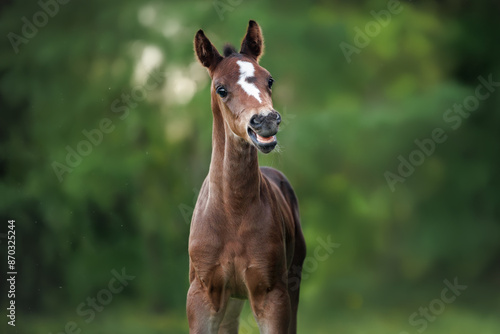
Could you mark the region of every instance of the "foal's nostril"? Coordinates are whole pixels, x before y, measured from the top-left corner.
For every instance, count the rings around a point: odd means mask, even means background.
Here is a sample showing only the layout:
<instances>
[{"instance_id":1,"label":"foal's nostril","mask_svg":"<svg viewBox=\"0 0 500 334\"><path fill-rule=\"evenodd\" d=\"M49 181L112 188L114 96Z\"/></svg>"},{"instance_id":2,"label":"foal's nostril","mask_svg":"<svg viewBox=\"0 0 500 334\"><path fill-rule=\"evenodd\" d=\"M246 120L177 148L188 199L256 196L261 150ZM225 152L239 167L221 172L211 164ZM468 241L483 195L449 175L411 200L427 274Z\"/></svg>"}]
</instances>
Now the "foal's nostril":
<instances>
[{"instance_id":1,"label":"foal's nostril","mask_svg":"<svg viewBox=\"0 0 500 334\"><path fill-rule=\"evenodd\" d=\"M275 121L278 126L281 122L281 118L280 114L276 111L272 111L268 116L269 119Z\"/></svg>"},{"instance_id":2,"label":"foal's nostril","mask_svg":"<svg viewBox=\"0 0 500 334\"><path fill-rule=\"evenodd\" d=\"M257 130L261 128L262 127L262 123L263 117L262 117L259 115L255 115L250 119L250 123L251 127Z\"/></svg>"},{"instance_id":3,"label":"foal's nostril","mask_svg":"<svg viewBox=\"0 0 500 334\"><path fill-rule=\"evenodd\" d=\"M275 134L277 132L279 124L281 123L281 117L279 113L275 111L270 111L267 115L257 114L252 116L249 122L250 127L255 131L262 135L263 134L271 133Z\"/></svg>"},{"instance_id":4,"label":"foal's nostril","mask_svg":"<svg viewBox=\"0 0 500 334\"><path fill-rule=\"evenodd\" d=\"M278 125L280 124L282 120L280 114L278 113L276 113L276 121Z\"/></svg>"}]
</instances>

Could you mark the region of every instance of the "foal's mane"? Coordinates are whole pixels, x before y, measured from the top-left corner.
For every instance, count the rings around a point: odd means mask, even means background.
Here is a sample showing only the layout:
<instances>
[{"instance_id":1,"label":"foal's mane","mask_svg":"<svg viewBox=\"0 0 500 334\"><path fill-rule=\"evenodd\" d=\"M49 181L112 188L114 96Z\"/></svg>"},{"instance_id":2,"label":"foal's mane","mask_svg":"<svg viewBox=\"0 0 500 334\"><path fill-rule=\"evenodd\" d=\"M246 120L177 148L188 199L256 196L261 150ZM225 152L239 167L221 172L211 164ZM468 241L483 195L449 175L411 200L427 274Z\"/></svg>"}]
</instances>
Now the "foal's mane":
<instances>
[{"instance_id":1,"label":"foal's mane","mask_svg":"<svg viewBox=\"0 0 500 334\"><path fill-rule=\"evenodd\" d=\"M228 43L224 45L223 52L224 57L227 57L238 53L233 45L232 45Z\"/></svg>"}]
</instances>

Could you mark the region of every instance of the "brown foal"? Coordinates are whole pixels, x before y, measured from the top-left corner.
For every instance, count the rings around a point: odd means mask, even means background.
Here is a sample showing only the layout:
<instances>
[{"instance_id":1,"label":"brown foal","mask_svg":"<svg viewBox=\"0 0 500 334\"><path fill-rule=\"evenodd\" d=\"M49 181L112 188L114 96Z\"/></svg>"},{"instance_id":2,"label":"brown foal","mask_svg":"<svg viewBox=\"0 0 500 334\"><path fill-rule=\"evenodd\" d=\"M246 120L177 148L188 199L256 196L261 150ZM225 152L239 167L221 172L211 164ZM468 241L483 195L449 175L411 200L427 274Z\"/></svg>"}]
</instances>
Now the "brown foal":
<instances>
[{"instance_id":1,"label":"brown foal","mask_svg":"<svg viewBox=\"0 0 500 334\"><path fill-rule=\"evenodd\" d=\"M269 153L276 145L276 134L282 117L273 108L271 96L272 77L269 72L257 63L263 51L263 37L259 26L254 20L250 22L239 53L232 46L226 45L223 57L200 29L197 33L194 42L196 55L203 66L207 67L212 80L211 91L211 104L213 115L212 155L209 172L202 186L193 215L189 240L190 272L190 286L187 296L187 311L190 333L218 333L237 334L240 314L245 299L249 299L253 313L261 333L285 334L296 333L297 314L301 269L306 253L306 249L299 219L298 201L290 184L282 173L272 168L259 168L257 152Z\"/></svg>"}]
</instances>

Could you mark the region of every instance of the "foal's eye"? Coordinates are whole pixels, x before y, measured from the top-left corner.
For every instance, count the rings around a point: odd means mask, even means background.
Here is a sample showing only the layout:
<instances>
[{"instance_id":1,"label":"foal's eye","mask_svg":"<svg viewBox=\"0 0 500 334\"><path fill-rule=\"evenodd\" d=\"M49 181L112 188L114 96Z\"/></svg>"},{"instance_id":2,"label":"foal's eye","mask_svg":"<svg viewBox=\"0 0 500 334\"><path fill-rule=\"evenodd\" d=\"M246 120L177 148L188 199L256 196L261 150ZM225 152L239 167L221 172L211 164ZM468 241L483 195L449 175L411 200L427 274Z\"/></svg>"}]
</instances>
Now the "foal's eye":
<instances>
[{"instance_id":1,"label":"foal's eye","mask_svg":"<svg viewBox=\"0 0 500 334\"><path fill-rule=\"evenodd\" d=\"M222 86L220 86L216 88L216 92L219 96L223 98L227 96L227 90Z\"/></svg>"},{"instance_id":2,"label":"foal's eye","mask_svg":"<svg viewBox=\"0 0 500 334\"><path fill-rule=\"evenodd\" d=\"M274 79L273 78L269 78L268 82L268 86L270 90L271 89L274 82Z\"/></svg>"}]
</instances>

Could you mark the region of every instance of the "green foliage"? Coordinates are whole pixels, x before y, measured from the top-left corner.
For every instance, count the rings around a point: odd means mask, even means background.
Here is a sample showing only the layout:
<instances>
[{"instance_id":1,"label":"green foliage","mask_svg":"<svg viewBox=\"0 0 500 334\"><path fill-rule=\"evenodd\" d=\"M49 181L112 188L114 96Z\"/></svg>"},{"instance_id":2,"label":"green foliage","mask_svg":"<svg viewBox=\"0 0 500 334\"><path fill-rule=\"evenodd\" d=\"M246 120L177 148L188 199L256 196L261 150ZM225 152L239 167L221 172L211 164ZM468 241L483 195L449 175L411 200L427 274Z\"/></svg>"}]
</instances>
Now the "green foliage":
<instances>
[{"instance_id":1,"label":"green foliage","mask_svg":"<svg viewBox=\"0 0 500 334\"><path fill-rule=\"evenodd\" d=\"M208 170L211 150L211 118L208 74L195 60L191 41L200 27L219 49L226 41L238 45L250 18L262 25L267 49L261 62L275 77L274 104L284 119L279 136L280 151L259 158L261 163L283 170L295 187L301 206L301 215L311 260L319 238L329 236L341 246L310 272L302 287L303 329L316 327L315 333L332 333L330 323L353 319L334 328L340 332L363 331L355 323L355 317L380 334L411 329L406 318L421 305L438 296L443 279L458 277L472 288L430 333L499 332L500 324L494 320L482 321L478 312L484 304L498 309L500 300L485 289L498 281L500 255L499 188L500 94L496 90L454 129L444 117L448 109L474 95L481 77L500 81L497 5L462 1L436 4L402 2L402 10L347 62L341 43L355 44L357 27L363 31L367 23L375 20L370 11L387 10L387 1L342 2L308 1L299 2L233 1L86 1L59 5L58 12L15 52L7 34L22 34L23 16L33 23L33 15L41 10L40 4L17 1L0 5L0 29L5 37L0 48L0 216L3 227L9 219L16 219L18 277L17 310L32 317L32 328L27 324L19 330L57 332L72 318L90 333L145 332L173 331L187 333L183 310L187 288L189 221L197 193ZM107 286L112 270L124 268L136 278L90 326L75 311L78 305ZM442 128L446 137L414 172L391 189L384 174L388 171L398 175L399 155L406 159L418 148L414 141L429 139L436 128ZM69 150L91 150L72 166L66 162ZM380 321L385 315L370 311L387 302L390 320ZM54 161L67 166L72 172L54 172ZM89 130L97 144L85 147ZM126 318L131 312L147 315L144 319ZM334 308L343 315L332 320L329 315ZM407 298L408 291L425 291L424 297L414 294ZM113 323L124 323L124 329L116 332ZM6 295L6 285L0 285L0 295ZM463 317L464 327L455 325Z\"/></svg>"}]
</instances>

